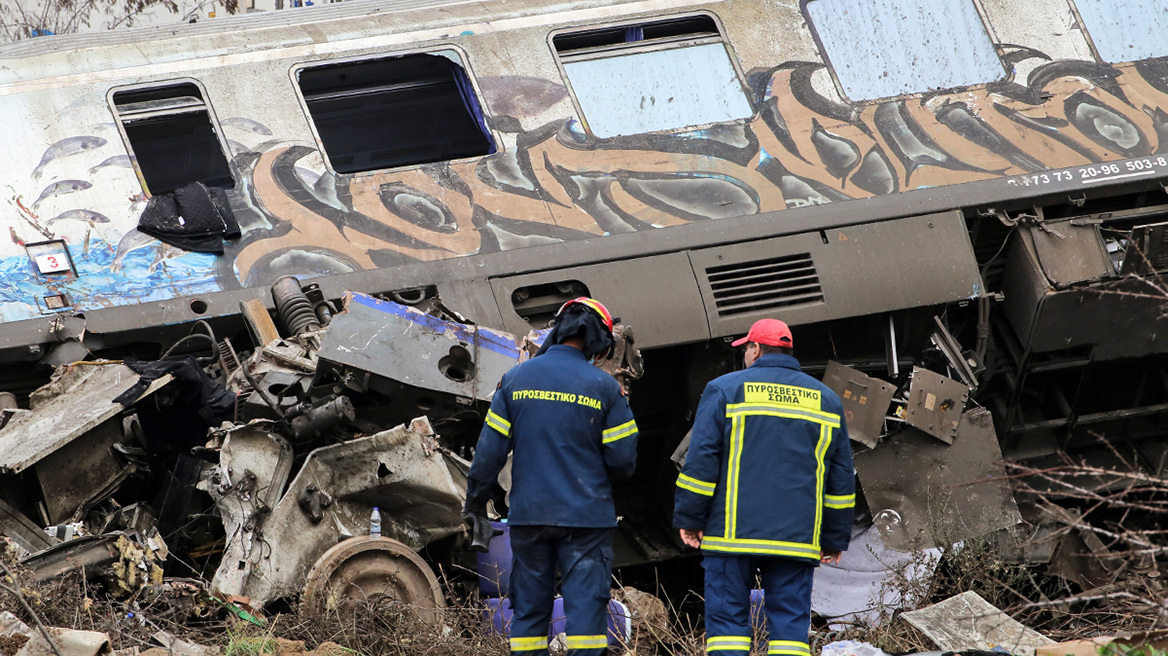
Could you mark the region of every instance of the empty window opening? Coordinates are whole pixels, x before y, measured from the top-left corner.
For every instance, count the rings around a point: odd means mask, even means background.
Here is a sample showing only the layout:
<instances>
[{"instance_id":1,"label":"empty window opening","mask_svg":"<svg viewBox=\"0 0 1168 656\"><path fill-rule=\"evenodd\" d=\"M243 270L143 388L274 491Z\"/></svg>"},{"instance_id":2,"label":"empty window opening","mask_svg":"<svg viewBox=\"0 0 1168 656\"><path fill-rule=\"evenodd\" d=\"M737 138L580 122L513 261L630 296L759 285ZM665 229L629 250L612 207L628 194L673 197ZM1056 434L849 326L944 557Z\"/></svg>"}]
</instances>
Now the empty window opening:
<instances>
[{"instance_id":1,"label":"empty window opening","mask_svg":"<svg viewBox=\"0 0 1168 656\"><path fill-rule=\"evenodd\" d=\"M1100 58L1110 63L1136 61L1149 58L1168 56L1168 41L1163 37L1168 31L1168 11L1165 11L1164 0L1074 0L1076 8Z\"/></svg>"},{"instance_id":2,"label":"empty window opening","mask_svg":"<svg viewBox=\"0 0 1168 656\"><path fill-rule=\"evenodd\" d=\"M488 155L497 150L486 124L480 102L456 53L446 51L302 68L298 73L298 82L326 156L336 173L354 173Z\"/></svg>"},{"instance_id":3,"label":"empty window opening","mask_svg":"<svg viewBox=\"0 0 1168 656\"><path fill-rule=\"evenodd\" d=\"M588 130L601 138L677 129L749 118L753 110L738 72L731 59L716 22L707 14L627 25L599 28L556 34L552 40Z\"/></svg>"},{"instance_id":4,"label":"empty window opening","mask_svg":"<svg viewBox=\"0 0 1168 656\"><path fill-rule=\"evenodd\" d=\"M804 10L815 35L845 96L852 101L866 101L993 82L1004 78L1006 71L973 0L868 0L864 2L849 0L804 0Z\"/></svg>"},{"instance_id":5,"label":"empty window opening","mask_svg":"<svg viewBox=\"0 0 1168 656\"><path fill-rule=\"evenodd\" d=\"M212 187L232 188L234 181L216 129L212 122L204 97L199 87L191 82L165 86L114 92L112 97L115 113L120 121L148 193L155 195L167 193L192 182L199 182Z\"/></svg>"}]
</instances>

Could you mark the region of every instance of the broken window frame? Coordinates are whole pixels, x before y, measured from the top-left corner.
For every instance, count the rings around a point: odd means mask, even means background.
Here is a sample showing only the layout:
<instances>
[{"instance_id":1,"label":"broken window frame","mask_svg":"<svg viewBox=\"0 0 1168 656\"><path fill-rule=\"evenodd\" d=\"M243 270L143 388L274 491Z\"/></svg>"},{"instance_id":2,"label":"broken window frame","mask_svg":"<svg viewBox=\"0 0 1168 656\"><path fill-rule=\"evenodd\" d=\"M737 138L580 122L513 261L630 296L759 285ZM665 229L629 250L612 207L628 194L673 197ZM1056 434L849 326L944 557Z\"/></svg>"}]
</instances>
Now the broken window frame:
<instances>
[{"instance_id":1,"label":"broken window frame","mask_svg":"<svg viewBox=\"0 0 1168 656\"><path fill-rule=\"evenodd\" d=\"M643 54L716 44L723 48L750 113L740 118L725 118L704 123L681 125L658 129L650 132L689 132L720 123L735 121L750 121L757 117L758 110L735 51L726 34L724 26L717 15L707 11L649 17L638 20L594 24L553 30L548 34L547 43L584 130L595 138L619 138L648 132L625 133L607 137L596 134L590 125L582 103L576 92L565 64L613 58L628 54ZM714 32L697 32L638 40L560 49L556 44L556 39L568 36L583 36L587 34L654 26L706 17L713 23Z\"/></svg>"},{"instance_id":2,"label":"broken window frame","mask_svg":"<svg viewBox=\"0 0 1168 656\"><path fill-rule=\"evenodd\" d=\"M452 44L441 44L427 48L308 61L296 64L290 69L289 74L303 113L325 166L327 170L335 175L363 176L386 171L404 171L435 164L472 161L503 152L504 147L497 131L491 125L489 111L482 91L469 62L469 57L465 50ZM379 168L368 168L357 171L340 172L335 168L316 123L309 101L300 83L300 74L306 70L333 67L407 57L416 55L428 55L446 58L459 68L469 84L474 99L481 114L481 126L488 141L489 149L484 153L449 159L435 159ZM472 120L479 122L477 117L471 116Z\"/></svg>"},{"instance_id":3,"label":"broken window frame","mask_svg":"<svg viewBox=\"0 0 1168 656\"><path fill-rule=\"evenodd\" d=\"M1101 42L1096 38L1114 34L1114 29L1105 31L1103 27L1085 19L1079 6L1080 0L1069 0L1069 5L1077 24L1080 28L1095 58L1101 63L1109 65L1113 64L1140 61L1144 59L1168 57L1168 47L1160 54L1153 54L1146 57L1134 57L1110 58L1104 55L1104 51L1117 46L1108 40ZM1127 41L1132 45L1141 45L1137 42ZM1109 0L1109 5L1115 5L1114 0ZM1124 33L1130 37L1131 32L1129 30ZM1123 47L1123 44L1118 44L1118 47Z\"/></svg>"},{"instance_id":4,"label":"broken window frame","mask_svg":"<svg viewBox=\"0 0 1168 656\"><path fill-rule=\"evenodd\" d=\"M126 126L137 121L202 113L206 116L219 147L219 153L223 160L230 183L226 188L221 184L209 184L206 179L188 180L228 189L236 187L237 176L231 161L230 150L205 88L200 81L193 78L177 78L141 84L118 86L107 91L107 102L132 165L144 192L149 196L170 192L182 185L163 190L151 189L140 159L137 155ZM196 103L182 100L195 97L188 95L175 95L171 97L136 103L119 103L114 97L120 94L148 91L163 91L171 87L177 91L187 85L193 86L199 95ZM146 105L151 103L156 106L126 109L131 105ZM165 104L168 99L172 104Z\"/></svg>"},{"instance_id":5,"label":"broken window frame","mask_svg":"<svg viewBox=\"0 0 1168 656\"><path fill-rule=\"evenodd\" d=\"M863 105L883 103L891 100L924 96L953 88L970 89L983 88L991 84L1010 80L1013 75L1012 68L1006 66L1002 59L1000 44L980 0L950 0L970 3L974 9L996 58L1001 72L996 78L963 85L959 85L943 88L928 88L884 96L869 98L854 98L849 95L837 72L837 68L808 8L809 5L824 0L799 0L800 10L838 93L843 100L854 105Z\"/></svg>"}]
</instances>

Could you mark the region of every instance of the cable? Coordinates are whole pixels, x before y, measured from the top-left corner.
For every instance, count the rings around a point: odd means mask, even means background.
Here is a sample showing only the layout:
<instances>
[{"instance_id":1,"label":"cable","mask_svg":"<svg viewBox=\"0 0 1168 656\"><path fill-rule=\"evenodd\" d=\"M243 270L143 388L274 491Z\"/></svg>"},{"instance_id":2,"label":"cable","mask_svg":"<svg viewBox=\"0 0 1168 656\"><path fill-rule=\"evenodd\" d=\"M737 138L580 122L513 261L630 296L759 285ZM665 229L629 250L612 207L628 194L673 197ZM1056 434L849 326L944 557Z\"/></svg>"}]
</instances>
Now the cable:
<instances>
[{"instance_id":1,"label":"cable","mask_svg":"<svg viewBox=\"0 0 1168 656\"><path fill-rule=\"evenodd\" d=\"M164 360L168 358L178 347L190 341L198 339L205 340L209 342L214 347L217 345L212 336L207 335L200 333L192 333L174 343L159 359ZM215 352L217 357L217 349Z\"/></svg>"}]
</instances>

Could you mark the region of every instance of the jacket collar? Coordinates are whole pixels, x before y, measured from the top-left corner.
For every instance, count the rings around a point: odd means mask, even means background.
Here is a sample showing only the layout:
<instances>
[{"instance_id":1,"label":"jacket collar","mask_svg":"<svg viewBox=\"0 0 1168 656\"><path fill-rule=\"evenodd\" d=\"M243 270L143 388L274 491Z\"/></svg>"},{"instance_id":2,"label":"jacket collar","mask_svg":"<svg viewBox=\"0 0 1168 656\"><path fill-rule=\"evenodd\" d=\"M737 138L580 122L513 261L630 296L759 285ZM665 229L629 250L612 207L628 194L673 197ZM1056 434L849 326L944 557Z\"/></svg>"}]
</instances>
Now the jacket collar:
<instances>
[{"instance_id":1,"label":"jacket collar","mask_svg":"<svg viewBox=\"0 0 1168 656\"><path fill-rule=\"evenodd\" d=\"M575 357L583 360L587 360L582 351L574 347L563 344L556 344L551 346L545 351L544 355L553 354L570 357Z\"/></svg>"},{"instance_id":2,"label":"jacket collar","mask_svg":"<svg viewBox=\"0 0 1168 656\"><path fill-rule=\"evenodd\" d=\"M775 353L770 353L760 356L750 367L779 367L802 371L797 359L790 355Z\"/></svg>"}]
</instances>

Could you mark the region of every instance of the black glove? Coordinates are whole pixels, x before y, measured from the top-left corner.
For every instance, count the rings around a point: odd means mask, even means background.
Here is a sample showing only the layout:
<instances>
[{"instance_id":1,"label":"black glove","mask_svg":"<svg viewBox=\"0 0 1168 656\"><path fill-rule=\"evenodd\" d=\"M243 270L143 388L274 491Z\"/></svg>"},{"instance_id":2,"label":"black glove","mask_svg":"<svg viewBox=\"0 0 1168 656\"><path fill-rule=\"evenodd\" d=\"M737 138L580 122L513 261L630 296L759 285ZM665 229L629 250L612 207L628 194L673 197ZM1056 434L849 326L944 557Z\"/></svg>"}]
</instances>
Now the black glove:
<instances>
[{"instance_id":1,"label":"black glove","mask_svg":"<svg viewBox=\"0 0 1168 656\"><path fill-rule=\"evenodd\" d=\"M490 540L494 537L503 534L502 530L494 528L486 514L486 503L482 501L477 501L467 498L462 513L462 518L471 525L472 535L471 551L488 552Z\"/></svg>"}]
</instances>

